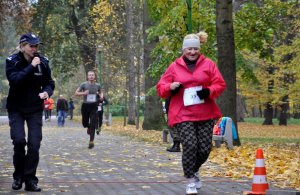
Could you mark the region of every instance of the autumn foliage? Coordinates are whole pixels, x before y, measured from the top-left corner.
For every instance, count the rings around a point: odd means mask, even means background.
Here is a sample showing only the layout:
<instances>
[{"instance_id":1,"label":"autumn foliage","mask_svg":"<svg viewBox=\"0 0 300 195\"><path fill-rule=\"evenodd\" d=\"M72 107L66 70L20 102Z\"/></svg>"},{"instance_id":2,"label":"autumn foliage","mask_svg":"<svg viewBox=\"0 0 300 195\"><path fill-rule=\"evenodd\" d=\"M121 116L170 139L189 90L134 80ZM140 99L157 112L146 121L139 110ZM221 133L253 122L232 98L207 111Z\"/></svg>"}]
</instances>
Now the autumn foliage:
<instances>
[{"instance_id":1,"label":"autumn foliage","mask_svg":"<svg viewBox=\"0 0 300 195\"><path fill-rule=\"evenodd\" d=\"M262 148L264 152L264 158L266 166L268 182L272 182L276 187L283 188L291 188L300 190L300 125L290 125L286 127L278 126L263 126L258 124L246 123L239 123L239 133L242 143L241 147L236 147L232 150L228 150L224 144L219 148L214 147L209 158L209 161L220 166L220 170L212 169L208 168L200 171L203 176L224 177L229 177L237 180L252 179L255 162L255 153L257 148ZM148 130L146 131L141 129L137 130L135 126L131 125L123 126L123 121L114 118L113 125L112 127L105 126L103 131L108 131L115 134L126 136L143 141L165 145L162 140L162 131Z\"/></svg>"}]
</instances>

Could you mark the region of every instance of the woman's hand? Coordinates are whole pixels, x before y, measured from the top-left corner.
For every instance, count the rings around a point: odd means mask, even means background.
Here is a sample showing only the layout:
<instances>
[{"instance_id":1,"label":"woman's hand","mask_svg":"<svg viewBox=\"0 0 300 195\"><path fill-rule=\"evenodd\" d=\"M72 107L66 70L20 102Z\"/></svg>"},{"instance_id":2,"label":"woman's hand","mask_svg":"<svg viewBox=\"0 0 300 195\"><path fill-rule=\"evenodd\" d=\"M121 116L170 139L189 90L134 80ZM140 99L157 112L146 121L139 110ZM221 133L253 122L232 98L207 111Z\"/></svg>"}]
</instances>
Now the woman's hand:
<instances>
[{"instance_id":1,"label":"woman's hand","mask_svg":"<svg viewBox=\"0 0 300 195\"><path fill-rule=\"evenodd\" d=\"M173 82L172 84L171 82L170 89L171 90L175 90L175 89L180 87L181 85L181 83L179 82Z\"/></svg>"},{"instance_id":2,"label":"woman's hand","mask_svg":"<svg viewBox=\"0 0 300 195\"><path fill-rule=\"evenodd\" d=\"M210 94L210 90L207 88L203 88L202 90L198 91L197 90L197 95L198 95L200 99L204 99L208 98Z\"/></svg>"},{"instance_id":3,"label":"woman's hand","mask_svg":"<svg viewBox=\"0 0 300 195\"><path fill-rule=\"evenodd\" d=\"M40 65L40 58L38 57L34 57L31 63L33 67L36 67L39 63Z\"/></svg>"},{"instance_id":4,"label":"woman's hand","mask_svg":"<svg viewBox=\"0 0 300 195\"><path fill-rule=\"evenodd\" d=\"M172 84L171 82L170 89L170 90L173 95L177 93L180 89L182 86L180 82L173 82Z\"/></svg>"}]
</instances>

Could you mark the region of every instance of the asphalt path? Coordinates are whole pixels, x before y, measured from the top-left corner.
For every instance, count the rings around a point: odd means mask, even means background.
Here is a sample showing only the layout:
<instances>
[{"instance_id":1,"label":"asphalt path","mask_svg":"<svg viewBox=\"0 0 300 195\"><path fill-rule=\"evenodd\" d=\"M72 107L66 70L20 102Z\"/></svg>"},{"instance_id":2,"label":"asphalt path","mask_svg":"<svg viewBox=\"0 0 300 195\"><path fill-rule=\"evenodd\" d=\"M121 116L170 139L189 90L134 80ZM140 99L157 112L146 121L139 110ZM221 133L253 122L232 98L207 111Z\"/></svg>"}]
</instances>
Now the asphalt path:
<instances>
[{"instance_id":1,"label":"asphalt path","mask_svg":"<svg viewBox=\"0 0 300 195\"><path fill-rule=\"evenodd\" d=\"M103 194L133 195L137 194L154 195L180 195L185 194L185 180L183 176L181 164L181 153L170 153L165 151L165 147L157 144L151 144L133 140L127 137L114 135L107 131L104 131L95 138L95 147L92 149L88 149L88 136L85 129L82 128L81 124L67 119L64 127L57 127L57 122L55 116L50 122L44 122L43 133L43 139L40 151L40 160L37 173L39 180L39 185L43 191L35 194ZM11 188L13 168L12 163L13 148L9 133L9 127L7 123L7 117L0 117L0 194L31 194L22 189L14 192ZM206 195L221 194L243 194L243 191L247 191L251 190L252 182L248 179L235 181L228 178L202 177L203 187L198 192L198 194ZM201 168L215 171L223 171L217 165L208 162Z\"/></svg>"}]
</instances>

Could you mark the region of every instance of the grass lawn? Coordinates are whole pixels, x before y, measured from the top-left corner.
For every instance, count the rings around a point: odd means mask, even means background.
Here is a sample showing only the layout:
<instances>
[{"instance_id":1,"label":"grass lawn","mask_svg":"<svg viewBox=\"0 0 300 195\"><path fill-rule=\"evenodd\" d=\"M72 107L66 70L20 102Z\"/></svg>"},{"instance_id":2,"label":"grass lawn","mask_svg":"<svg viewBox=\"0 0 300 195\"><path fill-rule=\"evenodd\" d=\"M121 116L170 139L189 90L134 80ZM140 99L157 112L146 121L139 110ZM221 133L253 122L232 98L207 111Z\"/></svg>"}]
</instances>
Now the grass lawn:
<instances>
[{"instance_id":1,"label":"grass lawn","mask_svg":"<svg viewBox=\"0 0 300 195\"><path fill-rule=\"evenodd\" d=\"M264 120L264 118L258 118L252 117L254 118L247 118L243 119L246 121L244 122L251 123L262 124ZM288 118L287 124L290 125L300 125L300 119L296 119L290 118L289 120ZM274 125L278 125L278 123L279 123L277 119L273 119L273 121Z\"/></svg>"},{"instance_id":2,"label":"grass lawn","mask_svg":"<svg viewBox=\"0 0 300 195\"><path fill-rule=\"evenodd\" d=\"M300 144L300 124L291 124L287 126L271 125L261 125L261 123L243 122L242 123L238 123L238 129L241 142L245 142L266 143L285 143L287 144L292 143L296 143Z\"/></svg>"}]
</instances>

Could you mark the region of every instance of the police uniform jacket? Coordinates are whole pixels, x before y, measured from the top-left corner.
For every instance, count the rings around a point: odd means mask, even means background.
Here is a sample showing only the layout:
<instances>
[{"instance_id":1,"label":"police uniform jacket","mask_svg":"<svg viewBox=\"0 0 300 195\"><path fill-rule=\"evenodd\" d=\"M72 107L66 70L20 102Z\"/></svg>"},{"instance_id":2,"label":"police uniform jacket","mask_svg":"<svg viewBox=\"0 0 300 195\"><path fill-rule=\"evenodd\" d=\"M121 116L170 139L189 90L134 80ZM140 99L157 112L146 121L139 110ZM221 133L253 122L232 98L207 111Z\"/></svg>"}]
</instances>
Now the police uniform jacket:
<instances>
[{"instance_id":1,"label":"police uniform jacket","mask_svg":"<svg viewBox=\"0 0 300 195\"><path fill-rule=\"evenodd\" d=\"M43 110L43 100L39 98L39 93L43 92L47 92L49 96L51 96L55 87L55 84L51 76L51 71L49 67L49 63L48 59L43 56L40 56L41 63L37 67L33 67L25 58L22 52L20 52L9 56L6 60L6 75L9 82L9 94L8 94L6 107L9 112L14 111L28 113L37 112Z\"/></svg>"}]
</instances>

